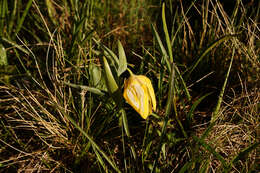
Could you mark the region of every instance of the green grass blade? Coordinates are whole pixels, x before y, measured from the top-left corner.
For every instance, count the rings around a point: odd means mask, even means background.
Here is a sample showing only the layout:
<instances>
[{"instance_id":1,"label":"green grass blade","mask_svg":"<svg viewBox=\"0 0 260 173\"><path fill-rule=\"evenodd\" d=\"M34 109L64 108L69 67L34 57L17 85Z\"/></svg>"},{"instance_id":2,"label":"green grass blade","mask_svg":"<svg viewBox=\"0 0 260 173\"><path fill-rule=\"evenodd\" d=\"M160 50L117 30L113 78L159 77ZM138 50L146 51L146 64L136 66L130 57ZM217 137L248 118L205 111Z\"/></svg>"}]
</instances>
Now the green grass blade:
<instances>
[{"instance_id":1,"label":"green grass blade","mask_svg":"<svg viewBox=\"0 0 260 173\"><path fill-rule=\"evenodd\" d=\"M7 6L7 0L2 0L0 3L0 36L2 37L4 33L5 27L5 20L6 12L8 11Z\"/></svg>"},{"instance_id":2,"label":"green grass blade","mask_svg":"<svg viewBox=\"0 0 260 173\"><path fill-rule=\"evenodd\" d=\"M19 0L14 0L13 4L14 2L14 4L11 16L9 22L8 30L11 32L13 29L14 24L17 10L17 1Z\"/></svg>"},{"instance_id":3,"label":"green grass blade","mask_svg":"<svg viewBox=\"0 0 260 173\"><path fill-rule=\"evenodd\" d=\"M120 111L119 111L122 117L123 126L124 130L125 131L128 138L129 138L131 137L129 128L128 123L128 122L125 110L122 108L121 107ZM135 161L136 159L136 153L133 145L130 146L130 147L132 155L134 159Z\"/></svg>"},{"instance_id":4,"label":"green grass blade","mask_svg":"<svg viewBox=\"0 0 260 173\"><path fill-rule=\"evenodd\" d=\"M29 53L26 49L22 48L23 47L14 42L8 39L3 37L2 40L8 43L21 51L26 54L29 55Z\"/></svg>"},{"instance_id":5,"label":"green grass blade","mask_svg":"<svg viewBox=\"0 0 260 173\"><path fill-rule=\"evenodd\" d=\"M212 94L212 92L210 93L208 93L196 100L191 107L190 111L188 112L187 117L188 121L191 121L193 119L193 115L194 111L200 103L200 102L206 98L208 96Z\"/></svg>"},{"instance_id":6,"label":"green grass blade","mask_svg":"<svg viewBox=\"0 0 260 173\"><path fill-rule=\"evenodd\" d=\"M208 151L216 157L222 164L225 169L227 166L227 164L224 158L217 152L216 152L214 148L213 148L203 140L197 137L198 136L193 136L193 139L196 141Z\"/></svg>"},{"instance_id":7,"label":"green grass blade","mask_svg":"<svg viewBox=\"0 0 260 173\"><path fill-rule=\"evenodd\" d=\"M97 159L105 171L106 169L107 171L106 165L103 160L99 153L94 146L93 149L97 157Z\"/></svg>"},{"instance_id":8,"label":"green grass blade","mask_svg":"<svg viewBox=\"0 0 260 173\"><path fill-rule=\"evenodd\" d=\"M78 22L75 27L76 27L73 33L72 37L72 41L71 41L72 43L71 50L73 49L76 43L77 39L78 39L82 36L80 34L81 32L79 31L82 31L84 25L87 18L85 17L84 17L79 21Z\"/></svg>"},{"instance_id":9,"label":"green grass blade","mask_svg":"<svg viewBox=\"0 0 260 173\"><path fill-rule=\"evenodd\" d=\"M110 93L113 94L118 90L118 86L113 76L112 72L108 63L105 57L103 57L103 63L105 75L106 83L107 83L107 87Z\"/></svg>"},{"instance_id":10,"label":"green grass blade","mask_svg":"<svg viewBox=\"0 0 260 173\"><path fill-rule=\"evenodd\" d=\"M63 108L62 108L58 105L55 106L63 113L63 114L73 125L76 128L88 139L92 146L93 147L101 154L112 167L116 172L121 172L115 164L105 153L94 141L80 126L76 123L74 119L64 112Z\"/></svg>"},{"instance_id":11,"label":"green grass blade","mask_svg":"<svg viewBox=\"0 0 260 173\"><path fill-rule=\"evenodd\" d=\"M162 6L162 16L163 28L165 35L166 42L168 50L170 61L172 64L173 60L173 56L171 43L169 33L167 27L166 19L165 14L165 3L163 3Z\"/></svg>"},{"instance_id":12,"label":"green grass blade","mask_svg":"<svg viewBox=\"0 0 260 173\"><path fill-rule=\"evenodd\" d=\"M153 25L151 25L153 33L154 34L160 49L161 53L163 54L163 58L166 63L168 70L169 71L171 70L170 67L171 69L170 65L169 58L165 48L164 47L159 35L157 31L156 30L155 26Z\"/></svg>"},{"instance_id":13,"label":"green grass blade","mask_svg":"<svg viewBox=\"0 0 260 173\"><path fill-rule=\"evenodd\" d=\"M163 27L165 35L166 42L168 50L169 58L169 60L172 64L173 60L172 45L170 40L169 33L167 27L165 15L165 3L163 3L162 8L162 17ZM175 66L176 72L178 73L176 73L179 79L180 79L184 89L186 95L187 95L189 101L191 98L191 97L187 88L185 81L184 81L178 68L176 67L178 66Z\"/></svg>"},{"instance_id":14,"label":"green grass blade","mask_svg":"<svg viewBox=\"0 0 260 173\"><path fill-rule=\"evenodd\" d=\"M228 70L226 76L224 83L222 87L222 89L219 96L216 107L212 115L211 122L214 122L217 118L218 113L222 102L226 86L230 72L232 65L233 60L235 52L235 49L233 48L232 56L231 59Z\"/></svg>"},{"instance_id":15,"label":"green grass blade","mask_svg":"<svg viewBox=\"0 0 260 173\"><path fill-rule=\"evenodd\" d=\"M245 149L239 153L233 158L228 167L224 172L228 173L232 167L232 165L236 164L239 160L243 159L253 150L257 148L260 143L260 142L257 142L249 146Z\"/></svg>"},{"instance_id":16,"label":"green grass blade","mask_svg":"<svg viewBox=\"0 0 260 173\"><path fill-rule=\"evenodd\" d=\"M245 157L253 150L257 148L257 147L260 143L260 142L257 142L253 144L248 147L239 153L231 162L231 164L233 164L237 163L237 161Z\"/></svg>"},{"instance_id":17,"label":"green grass blade","mask_svg":"<svg viewBox=\"0 0 260 173\"><path fill-rule=\"evenodd\" d=\"M184 25L185 23L185 19L183 16L182 18L178 25L179 25L176 31L174 32L172 32L172 36L173 35L172 37L171 44L172 46L179 32ZM184 15L184 16L188 16L187 15L190 11L194 5L197 0L193 0L193 1L187 9ZM178 12L177 9L175 14L178 15ZM176 18L176 16L173 17ZM174 21L176 20L175 18ZM174 33L174 36L173 34Z\"/></svg>"},{"instance_id":18,"label":"green grass blade","mask_svg":"<svg viewBox=\"0 0 260 173\"><path fill-rule=\"evenodd\" d=\"M31 72L28 70L24 64L24 61L23 63L21 56L20 58L20 54L19 54L17 49L13 49L15 53L15 54L19 61L25 71L26 71L27 75L31 76ZM25 49L15 43L8 40L4 38L2 38L2 39L12 45L21 50L25 53L29 55L29 52Z\"/></svg>"},{"instance_id":19,"label":"green grass blade","mask_svg":"<svg viewBox=\"0 0 260 173\"><path fill-rule=\"evenodd\" d=\"M127 136L130 137L130 133L128 125L128 123L125 110L123 108L122 110L121 108L120 113L122 117L123 125Z\"/></svg>"},{"instance_id":20,"label":"green grass blade","mask_svg":"<svg viewBox=\"0 0 260 173\"><path fill-rule=\"evenodd\" d=\"M104 94L102 91L96 88L83 85L71 84L73 83L66 82L62 82L66 85L71 86L71 87L80 89L88 91L93 93L99 95L103 96Z\"/></svg>"},{"instance_id":21,"label":"green grass blade","mask_svg":"<svg viewBox=\"0 0 260 173\"><path fill-rule=\"evenodd\" d=\"M177 75L180 80L183 87L185 93L189 101L191 100L191 97L189 91L185 82L177 66L175 64L175 68Z\"/></svg>"},{"instance_id":22,"label":"green grass blade","mask_svg":"<svg viewBox=\"0 0 260 173\"><path fill-rule=\"evenodd\" d=\"M227 40L237 36L238 35L229 35L225 36L219 39L214 42L202 53L198 59L190 69L188 74L186 78L190 76L190 75L197 66L206 55L214 48L223 42Z\"/></svg>"},{"instance_id":23,"label":"green grass blade","mask_svg":"<svg viewBox=\"0 0 260 173\"><path fill-rule=\"evenodd\" d=\"M119 62L119 66L117 72L119 77L123 72L125 72L127 68L127 61L124 49L120 41L118 39L118 48Z\"/></svg>"},{"instance_id":24,"label":"green grass blade","mask_svg":"<svg viewBox=\"0 0 260 173\"><path fill-rule=\"evenodd\" d=\"M16 30L15 35L19 32L22 27L24 21L26 16L27 16L27 15L32 4L33 0L29 0L27 3L26 7L22 15L22 16L18 21L17 27Z\"/></svg>"},{"instance_id":25,"label":"green grass blade","mask_svg":"<svg viewBox=\"0 0 260 173\"><path fill-rule=\"evenodd\" d=\"M123 149L124 163L125 171L129 170L127 168L126 150L125 147L125 139L124 130L125 129L121 128L122 134L122 145ZM121 121L124 121L122 118L121 116ZM124 126L124 122L122 122L123 124Z\"/></svg>"},{"instance_id":26,"label":"green grass blade","mask_svg":"<svg viewBox=\"0 0 260 173\"><path fill-rule=\"evenodd\" d=\"M45 0L45 3L47 8L48 14L52 22L52 23L56 25L57 24L56 17L57 13L56 15L56 11L51 0Z\"/></svg>"},{"instance_id":27,"label":"green grass blade","mask_svg":"<svg viewBox=\"0 0 260 173\"><path fill-rule=\"evenodd\" d=\"M155 159L153 163L153 166L151 172L152 173L156 170L158 160L160 153L163 140L164 137L166 133L166 128L169 118L170 114L171 114L174 107L174 105L172 105L176 102L173 102L175 95L175 89L174 85L175 85L174 79L175 81L175 76L174 63L172 63L172 67L170 77L169 88L168 93L168 97L166 106L166 110L164 120L163 127L161 133L160 140L156 150L157 152Z\"/></svg>"},{"instance_id":28,"label":"green grass blade","mask_svg":"<svg viewBox=\"0 0 260 173\"><path fill-rule=\"evenodd\" d=\"M108 58L110 58L110 59L113 64L117 69L119 66L119 59L115 53L110 49L95 39L93 39L95 43L101 47L104 51L105 56Z\"/></svg>"},{"instance_id":29,"label":"green grass blade","mask_svg":"<svg viewBox=\"0 0 260 173\"><path fill-rule=\"evenodd\" d=\"M8 62L5 48L1 43L0 46L0 66L3 66L8 65Z\"/></svg>"},{"instance_id":30,"label":"green grass blade","mask_svg":"<svg viewBox=\"0 0 260 173\"><path fill-rule=\"evenodd\" d=\"M186 162L182 168L180 169L179 173L185 173L189 171L187 170L190 170L191 165L192 167L192 162Z\"/></svg>"}]
</instances>

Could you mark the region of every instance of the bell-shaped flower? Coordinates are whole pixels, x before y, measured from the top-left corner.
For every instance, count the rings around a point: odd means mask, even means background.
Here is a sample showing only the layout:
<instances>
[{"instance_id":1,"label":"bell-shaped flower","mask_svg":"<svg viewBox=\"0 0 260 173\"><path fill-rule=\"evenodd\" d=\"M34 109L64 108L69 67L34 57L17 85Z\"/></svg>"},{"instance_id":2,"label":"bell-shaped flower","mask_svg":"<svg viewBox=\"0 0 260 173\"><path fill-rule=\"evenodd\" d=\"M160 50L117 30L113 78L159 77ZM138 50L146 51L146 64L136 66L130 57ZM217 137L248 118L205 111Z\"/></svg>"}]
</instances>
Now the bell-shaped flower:
<instances>
[{"instance_id":1,"label":"bell-shaped flower","mask_svg":"<svg viewBox=\"0 0 260 173\"><path fill-rule=\"evenodd\" d=\"M126 101L145 119L152 113L152 110L156 111L156 102L154 90L151 82L150 79L143 75L134 75L130 70L130 77L125 81L124 86L124 91L123 95Z\"/></svg>"}]
</instances>

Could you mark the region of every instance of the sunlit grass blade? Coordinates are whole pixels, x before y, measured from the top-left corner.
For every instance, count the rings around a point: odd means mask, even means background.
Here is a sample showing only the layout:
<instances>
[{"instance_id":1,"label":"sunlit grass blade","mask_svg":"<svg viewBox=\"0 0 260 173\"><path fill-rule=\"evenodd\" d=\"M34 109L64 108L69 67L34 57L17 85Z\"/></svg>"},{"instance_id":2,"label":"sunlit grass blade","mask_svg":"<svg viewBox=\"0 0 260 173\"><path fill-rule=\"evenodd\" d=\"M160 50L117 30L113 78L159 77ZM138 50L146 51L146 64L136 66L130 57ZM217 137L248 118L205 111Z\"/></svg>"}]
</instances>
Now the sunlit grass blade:
<instances>
[{"instance_id":1,"label":"sunlit grass blade","mask_svg":"<svg viewBox=\"0 0 260 173\"><path fill-rule=\"evenodd\" d=\"M201 102L202 101L208 96L212 94L212 92L210 93L208 93L196 100L191 107L190 110L187 115L187 120L188 118L189 123L191 123L191 121L194 117L193 118L194 114L194 111Z\"/></svg>"},{"instance_id":2,"label":"sunlit grass blade","mask_svg":"<svg viewBox=\"0 0 260 173\"><path fill-rule=\"evenodd\" d=\"M56 15L56 11L51 0L45 0L45 5L46 3L48 13L50 18L54 25L55 24L56 25L57 24L56 17L57 13Z\"/></svg>"},{"instance_id":3,"label":"sunlit grass blade","mask_svg":"<svg viewBox=\"0 0 260 173\"><path fill-rule=\"evenodd\" d=\"M171 69L169 59L166 49L165 49L158 33L156 30L155 26L154 25L150 25L152 26L153 35L154 34L158 44L161 52L163 56L163 59L166 63L168 70L169 71L170 71L170 67Z\"/></svg>"},{"instance_id":4,"label":"sunlit grass blade","mask_svg":"<svg viewBox=\"0 0 260 173\"><path fill-rule=\"evenodd\" d=\"M193 71L198 65L207 54L214 48L225 41L237 36L238 35L228 35L226 36L225 36L219 39L214 42L204 51L203 52L196 61L188 71L188 75L184 77L188 78Z\"/></svg>"},{"instance_id":5,"label":"sunlit grass blade","mask_svg":"<svg viewBox=\"0 0 260 173\"><path fill-rule=\"evenodd\" d=\"M169 33L167 27L166 19L165 14L165 3L163 3L162 6L162 19L164 34L165 34L166 44L168 49L169 59L172 64L173 61L173 56L171 43Z\"/></svg>"},{"instance_id":6,"label":"sunlit grass blade","mask_svg":"<svg viewBox=\"0 0 260 173\"><path fill-rule=\"evenodd\" d=\"M112 95L117 91L118 91L118 87L119 88L116 81L115 82L115 78L114 78L111 70L106 58L104 56L103 59L101 60L103 60L105 79L106 79L107 87L109 91Z\"/></svg>"},{"instance_id":7,"label":"sunlit grass blade","mask_svg":"<svg viewBox=\"0 0 260 173\"><path fill-rule=\"evenodd\" d=\"M171 41L167 27L167 25L165 15L165 3L163 3L162 8L162 18L163 28L165 36L167 48L168 48L169 62L172 63L173 63L173 59L172 46ZM176 71L177 76L181 81L182 86L183 84L183 88L188 99L189 101L191 98L191 97L189 93L188 89L184 80L177 66L174 67L174 68ZM162 51L164 51L163 48Z\"/></svg>"},{"instance_id":8,"label":"sunlit grass blade","mask_svg":"<svg viewBox=\"0 0 260 173\"><path fill-rule=\"evenodd\" d=\"M180 80L183 87L185 93L189 101L191 100L191 96L187 87L186 83L183 78L177 66L175 64L175 68L177 75Z\"/></svg>"},{"instance_id":9,"label":"sunlit grass blade","mask_svg":"<svg viewBox=\"0 0 260 173\"><path fill-rule=\"evenodd\" d=\"M0 45L0 66L4 66L9 64L8 63L6 53L5 47L1 44Z\"/></svg>"},{"instance_id":10,"label":"sunlit grass blade","mask_svg":"<svg viewBox=\"0 0 260 173\"><path fill-rule=\"evenodd\" d=\"M220 93L219 96L217 103L217 104L214 111L212 115L211 122L211 123L215 121L217 118L217 116L219 112L220 108L223 98L224 94L228 79L232 65L235 51L235 48L233 48L233 51L229 66L225 79L225 81L224 82Z\"/></svg>"},{"instance_id":11,"label":"sunlit grass blade","mask_svg":"<svg viewBox=\"0 0 260 173\"><path fill-rule=\"evenodd\" d=\"M64 84L72 87L88 91L98 95L101 95L102 96L106 94L104 93L100 90L96 88L83 85L79 85L66 82L63 82Z\"/></svg>"},{"instance_id":12,"label":"sunlit grass blade","mask_svg":"<svg viewBox=\"0 0 260 173\"><path fill-rule=\"evenodd\" d=\"M19 45L15 42L11 40L4 37L3 36L2 40L8 43L21 51L26 54L29 55L29 51L28 51L21 46Z\"/></svg>"},{"instance_id":13,"label":"sunlit grass blade","mask_svg":"<svg viewBox=\"0 0 260 173\"><path fill-rule=\"evenodd\" d=\"M106 165L99 153L94 146L93 149L97 157L97 159L101 165L104 170L108 170L107 169Z\"/></svg>"},{"instance_id":14,"label":"sunlit grass blade","mask_svg":"<svg viewBox=\"0 0 260 173\"><path fill-rule=\"evenodd\" d=\"M117 72L118 76L119 76L124 72L126 71L127 67L127 62L125 52L123 47L120 41L118 39L118 48L119 62L119 66Z\"/></svg>"},{"instance_id":15,"label":"sunlit grass blade","mask_svg":"<svg viewBox=\"0 0 260 173\"><path fill-rule=\"evenodd\" d=\"M15 33L15 36L21 29L25 19L28 14L30 8L32 4L33 0L29 0L26 5L26 6L25 10L24 10L22 15L20 19L18 21Z\"/></svg>"}]
</instances>

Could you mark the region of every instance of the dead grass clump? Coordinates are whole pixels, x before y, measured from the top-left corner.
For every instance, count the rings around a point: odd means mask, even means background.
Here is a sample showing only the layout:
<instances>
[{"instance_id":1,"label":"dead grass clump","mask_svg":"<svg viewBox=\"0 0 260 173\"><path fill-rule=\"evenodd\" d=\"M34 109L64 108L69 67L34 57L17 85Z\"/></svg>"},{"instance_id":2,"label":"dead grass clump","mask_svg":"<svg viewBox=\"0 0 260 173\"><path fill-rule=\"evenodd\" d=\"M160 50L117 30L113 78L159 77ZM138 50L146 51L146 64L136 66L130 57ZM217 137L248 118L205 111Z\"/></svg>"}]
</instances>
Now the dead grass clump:
<instances>
[{"instance_id":1,"label":"dead grass clump","mask_svg":"<svg viewBox=\"0 0 260 173\"><path fill-rule=\"evenodd\" d=\"M1 112L0 120L1 138L0 136L1 153L0 166L5 168L3 169L9 172L9 171L15 170L19 172L52 171L59 169L65 169L63 161L66 160L66 152L61 158L54 157L52 153L60 153L64 150L72 151L74 147L69 139L65 122L52 114L57 114L57 110L54 106L50 104L50 101L46 95L42 92L31 91L27 89L21 89L11 85L9 86L4 86L0 87L0 91L3 97L0 100L1 106L0 108ZM69 151L67 154L70 155L70 159L72 159L73 153Z\"/></svg>"},{"instance_id":2,"label":"dead grass clump","mask_svg":"<svg viewBox=\"0 0 260 173\"><path fill-rule=\"evenodd\" d=\"M248 92L244 86L243 91L240 95L234 95L233 99L228 103L224 103L222 107L218 121L212 129L206 140L208 144L212 146L215 150L217 152L229 163L242 152L254 143L259 142L259 114L260 94L259 89L255 88ZM257 149L253 149L255 150L249 152L243 157L239 159L239 161L232 165L232 172L249 172L254 169L257 164L259 157L257 154ZM223 168L221 163L213 154L209 154L210 166L213 172L218 172ZM198 134L205 130L198 129Z\"/></svg>"}]
</instances>

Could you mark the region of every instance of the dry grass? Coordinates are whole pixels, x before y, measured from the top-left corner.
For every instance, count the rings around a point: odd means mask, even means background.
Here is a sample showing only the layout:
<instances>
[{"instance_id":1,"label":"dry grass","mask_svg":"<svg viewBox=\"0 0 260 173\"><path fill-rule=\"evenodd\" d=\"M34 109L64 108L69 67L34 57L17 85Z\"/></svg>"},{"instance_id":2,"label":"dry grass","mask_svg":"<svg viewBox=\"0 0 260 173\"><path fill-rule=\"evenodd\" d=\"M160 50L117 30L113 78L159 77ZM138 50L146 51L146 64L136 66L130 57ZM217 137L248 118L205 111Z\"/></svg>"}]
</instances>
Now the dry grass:
<instances>
[{"instance_id":1,"label":"dry grass","mask_svg":"<svg viewBox=\"0 0 260 173\"><path fill-rule=\"evenodd\" d=\"M228 164L245 149L255 143L259 142L259 120L260 98L259 86L260 76L260 63L259 59L260 49L255 42L259 39L260 29L258 25L258 19L243 17L246 7L238 0L237 14L231 17L226 13L219 0L206 0L193 6L198 12L202 26L199 31L187 14L184 7L180 3L180 13L176 17L173 34L175 38L171 40L175 58L182 72L189 69L188 65L193 64L203 51L213 42L225 35L238 34L230 39L211 49L198 66L197 72L191 74L187 79L187 83L192 94L192 101L188 103L187 98L183 98L183 91L177 80L176 88L180 90L176 95L177 109L180 119L179 125L171 112L162 149L157 151L166 105L169 74L166 65L162 63L162 56L157 50L157 45L151 42L151 33L145 33L146 23L139 24L147 18L148 9L142 9L146 2L140 1L140 8L135 12L135 1L131 1L131 9L126 8L128 4L121 4L115 16L107 16L107 20L100 17L96 22L102 23L98 31L90 31L95 24L91 15L93 9L89 9L89 16L78 16L74 19L65 5L60 8L61 15L58 21L66 23L52 33L48 25L52 22L41 13L40 4L33 3L35 11L39 13L38 20L43 22L44 29L39 26L38 30L43 30L49 40L41 44L46 45L44 55L35 55L32 47L28 48L26 43L19 39L30 54L24 58L32 66L31 75L0 86L0 167L2 172L83 172L87 170L91 172L109 172L113 169L104 157L73 123L68 117L72 118L80 128L96 142L122 172L132 171L136 170L146 172L150 170L156 155L159 156L158 169L177 172L187 165L192 169L194 164L199 164L200 169L193 170L200 171L206 168L205 172L220 172L224 169L220 160L210 151L193 140L193 135L200 137L208 127L213 110L207 104L207 100L203 106L208 108L202 116L199 108L195 108L194 120L189 122L192 128L185 124L187 113L200 96L208 93L204 89L210 86L217 93L220 89L214 85L224 81L227 68L234 51L234 61L229 79L230 83L224 94L222 105L217 114L217 120L204 142L213 148ZM103 38L108 42L108 47L115 47L113 43L114 38L122 38L125 44L133 42L131 49L137 47L149 56L141 56L139 52L134 54L139 56L142 64L139 70L139 64L130 64L139 73L153 74L154 84L161 79L162 85L156 87L157 95L161 94L157 118L153 117L147 121L147 132L145 132L145 122L138 118L134 111L123 104L128 116L132 136L127 139L123 133L120 116L109 94L102 90L106 94L99 96L80 86L90 86L99 89L105 88L105 84L92 86L94 82L90 66L94 65L101 76L102 68L99 62L99 57L103 56L100 50L91 37L96 39ZM258 148L250 151L247 157L242 157L232 167L231 172L256 172L259 158ZM130 147L132 143L137 152L137 160L132 159ZM103 32L115 20L116 16L122 17L114 23L111 31ZM146 48L142 43L147 41L154 46ZM217 96L208 101L212 105L217 102ZM92 5L102 9L101 5L91 0ZM212 74L216 77L211 81L206 81ZM81 19L86 19L85 23L80 27ZM199 147L198 154L192 150ZM123 74L118 81L123 83ZM76 86L65 85L66 81ZM237 25L237 21L241 16L241 23ZM106 20L111 23L104 27ZM198 95L195 87L200 88ZM180 130L181 122L185 127ZM65 14L68 20L62 20ZM135 43L141 37L142 42ZM71 46L72 37L75 42ZM73 27L78 27L72 33ZM40 64L41 56L44 61ZM183 130L188 136L183 135ZM59 4L53 4L57 8ZM129 33L133 31L136 35Z\"/></svg>"},{"instance_id":2,"label":"dry grass","mask_svg":"<svg viewBox=\"0 0 260 173\"><path fill-rule=\"evenodd\" d=\"M249 91L246 90L245 84L242 88L243 88L242 93L238 94L233 93L232 98L229 98L230 102L224 102L219 114L219 119L215 126L212 129L206 140L218 153L220 153L227 162L231 162L233 158L245 149L254 143L259 142L259 113L260 95L259 88L255 87ZM232 172L240 173L243 172L250 172L254 167L259 159L259 155L257 152L259 148L250 153L246 159L240 160L237 164L232 166L233 169ZM208 153L210 162L210 168L209 172L218 172L222 170L222 166L220 161L215 158L212 154ZM197 128L197 135L200 136L206 128Z\"/></svg>"}]
</instances>

